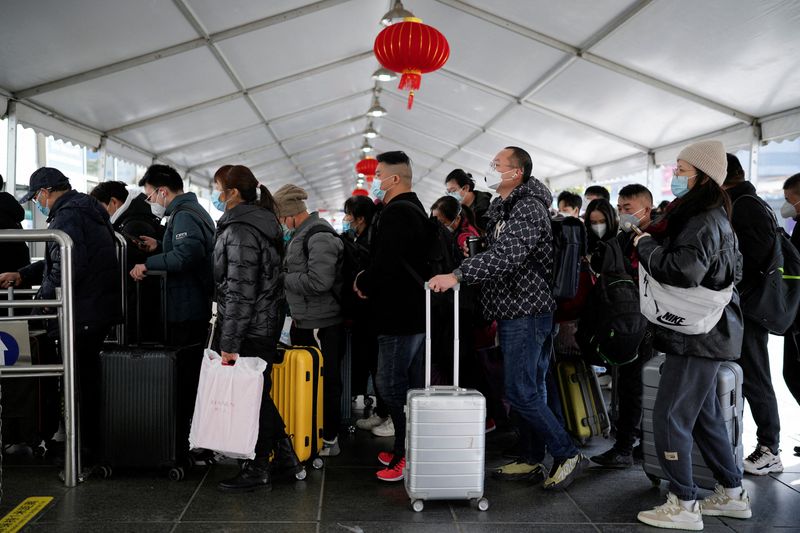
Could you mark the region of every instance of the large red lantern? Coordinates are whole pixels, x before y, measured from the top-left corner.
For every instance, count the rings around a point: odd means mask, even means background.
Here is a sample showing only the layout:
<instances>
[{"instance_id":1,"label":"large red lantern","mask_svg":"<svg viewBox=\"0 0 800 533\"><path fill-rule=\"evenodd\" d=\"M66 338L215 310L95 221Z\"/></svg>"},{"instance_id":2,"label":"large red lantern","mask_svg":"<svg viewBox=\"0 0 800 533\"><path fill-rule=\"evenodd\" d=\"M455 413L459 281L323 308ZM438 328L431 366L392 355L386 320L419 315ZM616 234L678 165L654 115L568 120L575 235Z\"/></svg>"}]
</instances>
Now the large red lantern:
<instances>
[{"instance_id":1,"label":"large red lantern","mask_svg":"<svg viewBox=\"0 0 800 533\"><path fill-rule=\"evenodd\" d=\"M365 189L357 188L355 189L354 189L351 195L352 196L367 196L370 194Z\"/></svg>"},{"instance_id":2,"label":"large red lantern","mask_svg":"<svg viewBox=\"0 0 800 533\"><path fill-rule=\"evenodd\" d=\"M380 32L374 43L374 54L383 67L402 74L398 88L402 90L409 89L408 110L413 106L414 91L420 88L422 74L434 71L442 67L449 58L449 45L444 35L433 27L423 24L421 20L416 18L407 18L402 22L392 24Z\"/></svg>"},{"instance_id":3,"label":"large red lantern","mask_svg":"<svg viewBox=\"0 0 800 533\"><path fill-rule=\"evenodd\" d=\"M378 163L376 159L371 157L368 157L361 160L356 164L355 169L358 174L362 174L367 177L367 181L371 181L371 178L375 175L377 168Z\"/></svg>"}]
</instances>

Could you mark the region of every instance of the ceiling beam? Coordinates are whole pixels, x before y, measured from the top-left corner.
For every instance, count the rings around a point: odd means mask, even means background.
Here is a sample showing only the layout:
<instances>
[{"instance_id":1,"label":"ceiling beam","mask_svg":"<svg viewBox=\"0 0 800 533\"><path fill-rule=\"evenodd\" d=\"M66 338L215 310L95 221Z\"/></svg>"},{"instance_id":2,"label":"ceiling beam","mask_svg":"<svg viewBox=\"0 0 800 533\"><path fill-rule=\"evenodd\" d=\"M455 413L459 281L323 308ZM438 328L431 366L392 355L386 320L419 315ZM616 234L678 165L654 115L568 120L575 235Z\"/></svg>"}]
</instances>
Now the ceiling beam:
<instances>
[{"instance_id":1,"label":"ceiling beam","mask_svg":"<svg viewBox=\"0 0 800 533\"><path fill-rule=\"evenodd\" d=\"M23 99L71 86L139 66L182 53L206 46L210 42L214 43L262 29L344 3L350 0L323 0L308 5L254 21L249 22L235 27L154 51L135 57L109 64L59 79L20 90L15 93L16 98Z\"/></svg>"},{"instance_id":2,"label":"ceiling beam","mask_svg":"<svg viewBox=\"0 0 800 533\"><path fill-rule=\"evenodd\" d=\"M441 3L534 41L638 81L733 117L745 123L752 123L755 117L726 105L661 80L631 68L619 64L589 52L589 49L616 31L648 5L651 1L643 0L632 6L609 24L603 27L590 38L583 47L578 48L494 14L471 5L461 0L436 0Z\"/></svg>"}]
</instances>

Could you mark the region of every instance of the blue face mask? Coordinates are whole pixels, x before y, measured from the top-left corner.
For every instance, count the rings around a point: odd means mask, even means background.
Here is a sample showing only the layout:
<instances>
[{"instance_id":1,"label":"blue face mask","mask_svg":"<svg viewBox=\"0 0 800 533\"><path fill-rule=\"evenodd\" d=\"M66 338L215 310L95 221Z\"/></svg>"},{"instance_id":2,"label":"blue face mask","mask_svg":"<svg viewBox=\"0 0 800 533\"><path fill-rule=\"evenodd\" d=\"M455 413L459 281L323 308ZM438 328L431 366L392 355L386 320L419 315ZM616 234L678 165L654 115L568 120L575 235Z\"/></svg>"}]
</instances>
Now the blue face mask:
<instances>
[{"instance_id":1,"label":"blue face mask","mask_svg":"<svg viewBox=\"0 0 800 533\"><path fill-rule=\"evenodd\" d=\"M37 200L36 199L35 204L37 208L45 217L49 217L50 212L50 208L42 204Z\"/></svg>"},{"instance_id":2,"label":"blue face mask","mask_svg":"<svg viewBox=\"0 0 800 533\"><path fill-rule=\"evenodd\" d=\"M459 201L459 203L463 201L463 197L459 191L447 191L446 195L452 197L458 201Z\"/></svg>"},{"instance_id":3,"label":"blue face mask","mask_svg":"<svg viewBox=\"0 0 800 533\"><path fill-rule=\"evenodd\" d=\"M370 192L373 197L378 200L382 201L385 195L385 191L381 190L381 182L379 179L375 178L372 183Z\"/></svg>"},{"instance_id":4,"label":"blue face mask","mask_svg":"<svg viewBox=\"0 0 800 533\"><path fill-rule=\"evenodd\" d=\"M287 225L283 224L281 224L281 225L283 232L283 238L284 242L288 243L292 238L295 231L294 229L290 229Z\"/></svg>"},{"instance_id":5,"label":"blue face mask","mask_svg":"<svg viewBox=\"0 0 800 533\"><path fill-rule=\"evenodd\" d=\"M342 224L342 232L345 233L349 233L351 230L351 226L349 221L343 221Z\"/></svg>"},{"instance_id":6,"label":"blue face mask","mask_svg":"<svg viewBox=\"0 0 800 533\"><path fill-rule=\"evenodd\" d=\"M217 210L221 211L225 211L226 207L226 202L224 202L220 199L221 191L215 190L212 193L212 203Z\"/></svg>"},{"instance_id":7,"label":"blue face mask","mask_svg":"<svg viewBox=\"0 0 800 533\"><path fill-rule=\"evenodd\" d=\"M695 176L684 176L674 175L671 184L671 191L676 198L680 198L686 195L689 191L688 180Z\"/></svg>"}]
</instances>

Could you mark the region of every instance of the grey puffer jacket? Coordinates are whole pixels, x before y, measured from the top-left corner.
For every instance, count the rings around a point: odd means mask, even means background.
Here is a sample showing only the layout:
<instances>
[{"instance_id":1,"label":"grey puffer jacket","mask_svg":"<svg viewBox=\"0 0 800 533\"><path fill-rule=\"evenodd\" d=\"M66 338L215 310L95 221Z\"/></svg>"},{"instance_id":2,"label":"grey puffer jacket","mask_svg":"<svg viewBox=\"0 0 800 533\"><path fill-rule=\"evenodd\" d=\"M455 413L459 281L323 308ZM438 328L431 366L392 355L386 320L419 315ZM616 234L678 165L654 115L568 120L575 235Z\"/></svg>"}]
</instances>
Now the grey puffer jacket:
<instances>
[{"instance_id":1,"label":"grey puffer jacket","mask_svg":"<svg viewBox=\"0 0 800 533\"><path fill-rule=\"evenodd\" d=\"M342 312L338 299L342 289L342 278L341 273L344 246L340 238L331 232L322 232L312 235L308 242L308 258L305 254L303 244L307 232L314 226L323 225L332 229L328 222L319 218L318 213L314 212L297 229L287 247L285 259L285 289L291 315L297 327L305 329L313 329L326 327L341 323L343 319Z\"/></svg>"},{"instance_id":2,"label":"grey puffer jacket","mask_svg":"<svg viewBox=\"0 0 800 533\"><path fill-rule=\"evenodd\" d=\"M216 288L217 320L212 348L246 356L258 356L270 363L275 360L283 319L284 308L283 275L281 261L281 245L282 233L276 216L268 210L252 204L240 204L224 213L218 222L214 252L214 279Z\"/></svg>"},{"instance_id":3,"label":"grey puffer jacket","mask_svg":"<svg viewBox=\"0 0 800 533\"><path fill-rule=\"evenodd\" d=\"M648 270L654 279L665 284L686 288L701 286L714 290L720 290L741 279L742 267L741 255L736 248L736 238L724 209L721 207L692 216L676 236L665 239L660 245L654 238L646 237L638 242L638 252L641 262ZM654 346L657 350L670 354L702 357L720 360L734 360L740 358L743 330L743 320L739 302L739 295L734 287L732 298L716 326L706 334L688 335L657 325Z\"/></svg>"}]
</instances>

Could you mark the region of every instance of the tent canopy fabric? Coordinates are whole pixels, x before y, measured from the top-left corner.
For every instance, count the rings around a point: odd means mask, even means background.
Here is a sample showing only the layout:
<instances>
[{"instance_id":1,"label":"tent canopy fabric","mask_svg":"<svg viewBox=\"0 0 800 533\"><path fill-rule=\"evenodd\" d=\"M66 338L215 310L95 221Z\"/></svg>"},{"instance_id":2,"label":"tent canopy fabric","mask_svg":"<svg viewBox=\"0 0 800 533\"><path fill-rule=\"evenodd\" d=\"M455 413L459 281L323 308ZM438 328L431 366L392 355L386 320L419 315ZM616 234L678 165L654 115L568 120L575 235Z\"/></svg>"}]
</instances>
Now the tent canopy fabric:
<instances>
[{"instance_id":1,"label":"tent canopy fabric","mask_svg":"<svg viewBox=\"0 0 800 533\"><path fill-rule=\"evenodd\" d=\"M443 177L458 166L480 178L499 149L511 144L531 152L535 174L555 188L605 179L671 161L688 139L719 137L729 150L800 134L800 2L789 0L706 0L697 3L668 0L564 0L405 0L404 7L446 35L452 56L441 70L424 75L412 110L406 110L406 93L397 89L397 81L378 83L380 103L389 114L372 120L365 116L377 84L370 76L379 66L371 50L383 14L392 6L390 0L229 0L153 0L145 3L110 0L8 0L0 20L0 113L14 100L18 122L58 137L96 148L104 139L106 151L142 165L158 160L175 166L195 183L209 183L216 168L227 163L247 164L270 189L291 182L307 188L316 207L338 210L355 185L354 165L363 155L360 149L369 119L381 135L371 142L377 152L402 149L412 157L416 188L428 205L444 192Z\"/></svg>"}]
</instances>

